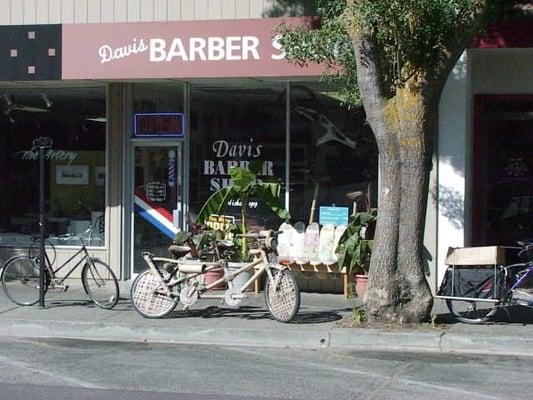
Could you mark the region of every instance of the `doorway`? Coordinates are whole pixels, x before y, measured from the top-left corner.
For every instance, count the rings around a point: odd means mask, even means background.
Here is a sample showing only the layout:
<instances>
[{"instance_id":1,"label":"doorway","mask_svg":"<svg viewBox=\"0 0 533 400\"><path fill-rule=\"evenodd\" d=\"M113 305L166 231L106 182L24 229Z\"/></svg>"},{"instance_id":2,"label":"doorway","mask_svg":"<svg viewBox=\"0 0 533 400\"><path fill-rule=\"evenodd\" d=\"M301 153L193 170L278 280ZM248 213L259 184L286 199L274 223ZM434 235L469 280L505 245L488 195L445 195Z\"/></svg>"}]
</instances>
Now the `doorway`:
<instances>
[{"instance_id":1,"label":"doorway","mask_svg":"<svg viewBox=\"0 0 533 400\"><path fill-rule=\"evenodd\" d=\"M177 233L183 226L183 156L181 143L150 143L134 144L133 149L133 208L131 225L132 229L132 273L136 274L147 268L142 260L141 253L146 251L165 256L168 247Z\"/></svg>"},{"instance_id":2,"label":"doorway","mask_svg":"<svg viewBox=\"0 0 533 400\"><path fill-rule=\"evenodd\" d=\"M474 154L473 161L474 183L472 210L472 244L477 245L516 245L517 241L533 237L533 165L531 159L531 154L533 147L533 96L477 96L476 101L476 130L474 140Z\"/></svg>"}]
</instances>

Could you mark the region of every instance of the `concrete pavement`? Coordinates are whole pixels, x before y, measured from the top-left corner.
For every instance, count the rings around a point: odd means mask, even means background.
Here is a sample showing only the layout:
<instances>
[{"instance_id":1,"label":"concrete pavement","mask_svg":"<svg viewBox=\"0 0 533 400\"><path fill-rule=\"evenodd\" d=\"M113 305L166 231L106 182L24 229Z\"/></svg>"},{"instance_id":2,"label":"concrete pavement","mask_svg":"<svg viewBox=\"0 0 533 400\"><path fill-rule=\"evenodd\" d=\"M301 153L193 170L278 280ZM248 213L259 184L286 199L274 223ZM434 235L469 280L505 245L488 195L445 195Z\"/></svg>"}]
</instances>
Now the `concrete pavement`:
<instances>
[{"instance_id":1,"label":"concrete pavement","mask_svg":"<svg viewBox=\"0 0 533 400\"><path fill-rule=\"evenodd\" d=\"M103 310L91 304L81 288L72 288L66 293L47 295L45 310L37 306L21 307L14 304L0 291L0 336L11 337L48 338L52 337L91 340L209 344L240 346L260 346L284 348L347 348L361 350L421 351L508 354L533 356L533 310L513 310L509 322L488 324L479 326L454 323L440 300L436 300L435 311L438 323L434 326L428 324L399 330L385 327L377 329L347 327L346 319L350 317L353 307L359 304L357 299L345 299L342 295L303 293L300 312L294 323L284 324L272 320L265 306L263 296L250 293L250 297L239 310L220 308L217 300L201 300L188 312L181 311L180 304L170 317L158 320L145 319L136 312L127 298L123 298L114 310Z\"/></svg>"}]
</instances>

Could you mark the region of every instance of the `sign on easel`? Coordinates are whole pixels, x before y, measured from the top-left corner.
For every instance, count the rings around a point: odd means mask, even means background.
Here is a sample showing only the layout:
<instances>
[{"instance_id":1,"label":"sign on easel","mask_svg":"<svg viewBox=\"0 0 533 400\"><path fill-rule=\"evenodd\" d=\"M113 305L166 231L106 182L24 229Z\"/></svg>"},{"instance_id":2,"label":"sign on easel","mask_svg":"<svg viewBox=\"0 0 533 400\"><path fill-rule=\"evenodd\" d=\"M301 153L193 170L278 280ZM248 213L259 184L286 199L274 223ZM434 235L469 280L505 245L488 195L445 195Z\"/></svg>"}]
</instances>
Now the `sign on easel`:
<instances>
[{"instance_id":1,"label":"sign on easel","mask_svg":"<svg viewBox=\"0 0 533 400\"><path fill-rule=\"evenodd\" d=\"M349 218L349 207L322 206L321 206L319 208L319 225L332 224L338 226L342 225L347 226Z\"/></svg>"}]
</instances>

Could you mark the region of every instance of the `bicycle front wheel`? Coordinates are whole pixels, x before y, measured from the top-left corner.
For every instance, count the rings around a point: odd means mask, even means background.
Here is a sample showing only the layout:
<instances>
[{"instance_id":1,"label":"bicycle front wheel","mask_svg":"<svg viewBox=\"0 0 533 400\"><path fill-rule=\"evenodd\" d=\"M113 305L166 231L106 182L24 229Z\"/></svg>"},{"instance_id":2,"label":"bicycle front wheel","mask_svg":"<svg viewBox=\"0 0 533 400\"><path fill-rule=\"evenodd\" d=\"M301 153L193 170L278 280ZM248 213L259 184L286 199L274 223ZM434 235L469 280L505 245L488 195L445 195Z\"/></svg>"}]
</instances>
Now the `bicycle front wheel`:
<instances>
[{"instance_id":1,"label":"bicycle front wheel","mask_svg":"<svg viewBox=\"0 0 533 400\"><path fill-rule=\"evenodd\" d=\"M174 310L179 300L179 297L171 297L157 291L161 285L159 278L150 270L146 270L138 275L131 286L131 300L137 312L139 312L144 318L161 318L167 315Z\"/></svg>"},{"instance_id":2,"label":"bicycle front wheel","mask_svg":"<svg viewBox=\"0 0 533 400\"><path fill-rule=\"evenodd\" d=\"M448 308L458 321L471 324L480 324L486 322L497 313L499 306L496 304L489 302L476 301L475 299L471 300L457 300L447 299L446 302Z\"/></svg>"},{"instance_id":3,"label":"bicycle front wheel","mask_svg":"<svg viewBox=\"0 0 533 400\"><path fill-rule=\"evenodd\" d=\"M267 279L265 290L265 298L267 306L272 316L279 322L289 322L297 315L300 305L300 291L294 276L289 270L283 269L278 272L273 274L273 282Z\"/></svg>"},{"instance_id":4,"label":"bicycle front wheel","mask_svg":"<svg viewBox=\"0 0 533 400\"><path fill-rule=\"evenodd\" d=\"M35 305L39 300L39 265L29 257L25 256L19 256L9 261L3 269L1 279L2 283L2 287L7 297L13 302L19 305L24 306ZM49 279L45 279L45 291L46 289L46 283Z\"/></svg>"},{"instance_id":5,"label":"bicycle front wheel","mask_svg":"<svg viewBox=\"0 0 533 400\"><path fill-rule=\"evenodd\" d=\"M95 304L100 307L106 309L111 309L116 305L119 299L119 290L118 281L114 273L108 265L99 260L91 260L93 259L87 261L82 270L82 283L86 292Z\"/></svg>"}]
</instances>

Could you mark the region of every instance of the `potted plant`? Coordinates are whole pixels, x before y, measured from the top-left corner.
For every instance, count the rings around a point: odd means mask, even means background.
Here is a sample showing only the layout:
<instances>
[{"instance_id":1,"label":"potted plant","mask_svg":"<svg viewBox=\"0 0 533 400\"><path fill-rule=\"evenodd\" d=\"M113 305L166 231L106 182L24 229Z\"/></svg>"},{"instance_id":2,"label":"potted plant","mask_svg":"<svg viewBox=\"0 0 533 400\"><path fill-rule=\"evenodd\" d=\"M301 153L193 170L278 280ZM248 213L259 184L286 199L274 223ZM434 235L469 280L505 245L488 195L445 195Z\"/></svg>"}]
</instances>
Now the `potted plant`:
<instances>
[{"instance_id":1,"label":"potted plant","mask_svg":"<svg viewBox=\"0 0 533 400\"><path fill-rule=\"evenodd\" d=\"M368 281L368 272L373 242L375 224L377 216L376 210L369 212L361 212L356 214L349 224L345 232L339 242L336 252L338 255L338 265L340 270L345 268L347 274L355 279L356 291L357 296L364 298Z\"/></svg>"},{"instance_id":2,"label":"potted plant","mask_svg":"<svg viewBox=\"0 0 533 400\"><path fill-rule=\"evenodd\" d=\"M182 246L186 246L191 248L190 255L194 257L199 257L206 261L215 261L218 257L218 250L216 246L217 240L223 239L222 233L218 231L206 229L199 225L198 225L193 228L191 233L185 232L178 232L173 242L175 245ZM222 277L224 273L222 269L213 269L203 274L204 283L208 285ZM214 287L214 289L224 289L226 284L222 283Z\"/></svg>"},{"instance_id":3,"label":"potted plant","mask_svg":"<svg viewBox=\"0 0 533 400\"><path fill-rule=\"evenodd\" d=\"M249 201L254 198L262 202L281 219L285 220L290 218L290 214L282 207L280 197L281 187L279 183L261 181L257 177L261 167L261 163L257 162L251 162L248 169L240 167L230 168L229 173L231 180L230 185L219 190L210 196L202 207L196 219L195 223L204 223L211 214L221 214L229 202L233 200L239 200L241 204L241 221L230 228L235 243L240 250L234 254L231 261L242 262L249 262L251 259L249 252L249 240L245 237L238 237L234 234L247 234L249 231L248 219L249 215Z\"/></svg>"}]
</instances>

